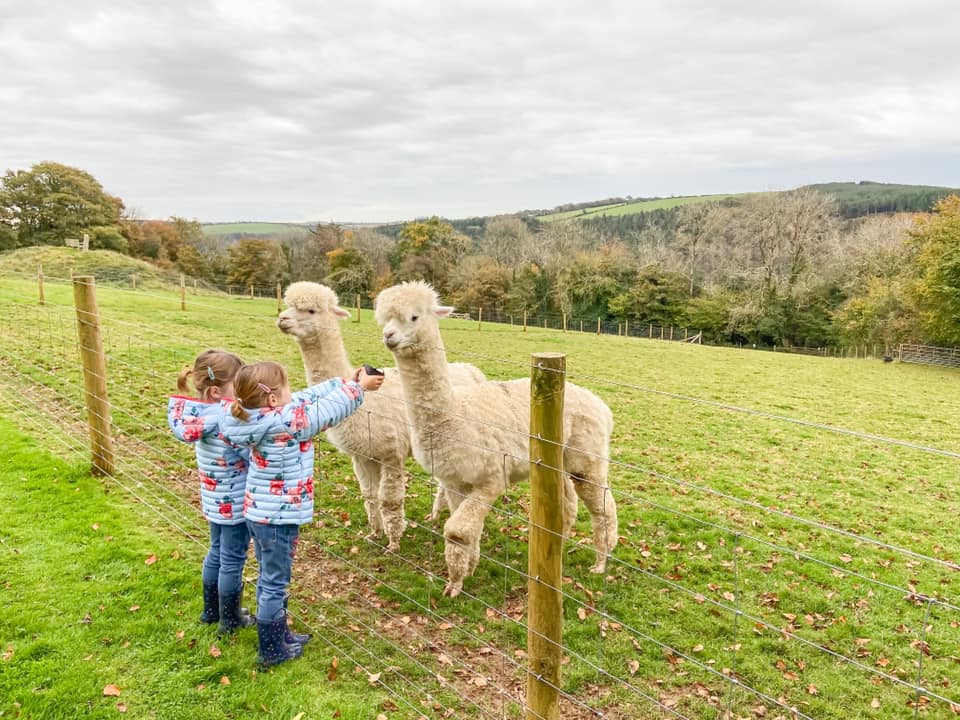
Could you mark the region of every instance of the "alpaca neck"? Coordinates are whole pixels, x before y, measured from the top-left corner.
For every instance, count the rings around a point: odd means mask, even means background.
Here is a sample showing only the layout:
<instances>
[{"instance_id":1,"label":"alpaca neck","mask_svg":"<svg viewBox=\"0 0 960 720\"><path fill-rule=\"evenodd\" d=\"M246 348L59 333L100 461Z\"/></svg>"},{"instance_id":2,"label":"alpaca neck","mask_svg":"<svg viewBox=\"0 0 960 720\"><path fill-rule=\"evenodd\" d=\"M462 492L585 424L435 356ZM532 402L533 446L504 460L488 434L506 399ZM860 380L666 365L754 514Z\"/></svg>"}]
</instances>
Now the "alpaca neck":
<instances>
[{"instance_id":1,"label":"alpaca neck","mask_svg":"<svg viewBox=\"0 0 960 720\"><path fill-rule=\"evenodd\" d=\"M449 371L445 352L442 347L420 350L412 355L396 356L396 363L402 378L404 396L414 425L413 432L428 430L443 419L454 404L453 390L449 377Z\"/></svg>"},{"instance_id":2,"label":"alpaca neck","mask_svg":"<svg viewBox=\"0 0 960 720\"><path fill-rule=\"evenodd\" d=\"M321 382L332 377L349 377L353 371L339 332L335 330L329 330L307 338L302 338L298 341L308 382L314 384Z\"/></svg>"}]
</instances>

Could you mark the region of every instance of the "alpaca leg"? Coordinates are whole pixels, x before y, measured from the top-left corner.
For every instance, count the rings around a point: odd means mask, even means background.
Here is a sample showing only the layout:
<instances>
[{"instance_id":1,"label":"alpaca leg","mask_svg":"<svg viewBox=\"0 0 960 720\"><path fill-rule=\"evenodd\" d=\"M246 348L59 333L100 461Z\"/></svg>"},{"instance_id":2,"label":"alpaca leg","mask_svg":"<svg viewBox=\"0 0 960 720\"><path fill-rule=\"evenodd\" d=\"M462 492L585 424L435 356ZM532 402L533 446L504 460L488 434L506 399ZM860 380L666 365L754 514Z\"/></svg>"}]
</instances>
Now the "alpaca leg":
<instances>
[{"instance_id":1,"label":"alpaca leg","mask_svg":"<svg viewBox=\"0 0 960 720\"><path fill-rule=\"evenodd\" d=\"M381 517L379 496L380 476L380 463L365 458L353 457L352 462L355 473L359 483L370 530L367 536L369 539L380 537L384 531Z\"/></svg>"},{"instance_id":2,"label":"alpaca leg","mask_svg":"<svg viewBox=\"0 0 960 720\"><path fill-rule=\"evenodd\" d=\"M596 562L591 568L591 573L605 573L606 559L618 542L618 520L615 500L604 475L587 475L582 477L575 475L573 479L574 488L590 513L596 557Z\"/></svg>"},{"instance_id":3,"label":"alpaca leg","mask_svg":"<svg viewBox=\"0 0 960 720\"><path fill-rule=\"evenodd\" d=\"M485 518L499 495L499 489L480 489L465 497L452 512L444 527L445 545L445 556L448 572L448 582L442 594L454 598L461 592L464 579L472 575L478 563L480 554L480 542ZM459 499L456 493L451 493L448 488L448 499L452 506Z\"/></svg>"},{"instance_id":4,"label":"alpaca leg","mask_svg":"<svg viewBox=\"0 0 960 720\"><path fill-rule=\"evenodd\" d=\"M425 519L428 521L433 521L437 519L445 504L448 505L445 490L443 485L438 483L434 496L433 502L430 514Z\"/></svg>"},{"instance_id":5,"label":"alpaca leg","mask_svg":"<svg viewBox=\"0 0 960 720\"><path fill-rule=\"evenodd\" d=\"M404 505L405 493L405 474L403 462L403 458L385 459L381 469L380 496L380 509L382 524L388 538L387 552L392 552L399 549L399 542L406 525Z\"/></svg>"}]
</instances>

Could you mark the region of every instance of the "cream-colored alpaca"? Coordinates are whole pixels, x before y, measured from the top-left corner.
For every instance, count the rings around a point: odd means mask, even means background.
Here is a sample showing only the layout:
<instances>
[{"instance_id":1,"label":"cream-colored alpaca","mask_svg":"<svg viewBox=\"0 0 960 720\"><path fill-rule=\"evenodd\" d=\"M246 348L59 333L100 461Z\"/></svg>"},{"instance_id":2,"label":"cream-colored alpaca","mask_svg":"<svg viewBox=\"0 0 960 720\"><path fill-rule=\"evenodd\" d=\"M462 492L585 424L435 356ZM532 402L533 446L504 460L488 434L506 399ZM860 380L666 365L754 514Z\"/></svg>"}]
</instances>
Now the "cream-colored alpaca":
<instances>
[{"instance_id":1,"label":"cream-colored alpaca","mask_svg":"<svg viewBox=\"0 0 960 720\"><path fill-rule=\"evenodd\" d=\"M456 387L451 382L437 318L447 316L454 308L439 305L435 291L424 282L403 283L380 292L375 302L375 318L382 327L384 344L393 352L400 374L412 433L414 458L439 480L452 513L444 528L448 581L443 594L455 597L477 565L484 519L508 483L529 478L530 380L526 379ZM578 494L590 512L597 560L591 571L604 572L607 557L618 541L616 505L607 481L609 442L613 426L612 413L604 402L587 390L567 382L564 399L564 458L565 481L563 531L566 536L575 518Z\"/></svg>"},{"instance_id":2,"label":"cream-colored alpaca","mask_svg":"<svg viewBox=\"0 0 960 720\"><path fill-rule=\"evenodd\" d=\"M387 552L396 550L406 525L404 508L405 490L404 459L411 454L411 444L406 412L402 402L399 376L395 368L386 368L384 382L379 392L367 394L361 409L325 432L331 443L350 457L361 489L372 537L387 535ZM338 322L351 314L339 306L336 294L329 287L313 282L295 282L288 287L284 297L288 308L278 316L277 325L281 331L294 337L299 346L308 382L314 384L331 377L348 376L354 371L346 352ZM483 373L472 365L458 362L449 369L454 383L474 383L486 381ZM443 500L442 488L438 488L434 513Z\"/></svg>"}]
</instances>

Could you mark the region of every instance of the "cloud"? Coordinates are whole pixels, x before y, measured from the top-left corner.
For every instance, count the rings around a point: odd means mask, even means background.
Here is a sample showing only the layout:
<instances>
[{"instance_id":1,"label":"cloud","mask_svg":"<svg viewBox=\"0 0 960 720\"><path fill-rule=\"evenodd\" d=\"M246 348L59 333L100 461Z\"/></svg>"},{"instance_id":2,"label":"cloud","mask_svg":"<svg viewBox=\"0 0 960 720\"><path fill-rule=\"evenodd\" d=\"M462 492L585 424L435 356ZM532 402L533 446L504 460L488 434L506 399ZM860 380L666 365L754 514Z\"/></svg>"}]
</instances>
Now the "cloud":
<instances>
[{"instance_id":1,"label":"cloud","mask_svg":"<svg viewBox=\"0 0 960 720\"><path fill-rule=\"evenodd\" d=\"M372 221L440 214L450 217L504 212L614 195L665 195L794 187L805 182L856 179L868 169L876 180L958 185L960 86L953 63L960 20L951 0L828 3L696 2L395 2L353 6L292 0L274 3L235 2L101 3L56 0L9 8L0 29L0 101L0 157L11 170L49 159L84 168L144 216L237 219Z\"/></svg>"}]
</instances>

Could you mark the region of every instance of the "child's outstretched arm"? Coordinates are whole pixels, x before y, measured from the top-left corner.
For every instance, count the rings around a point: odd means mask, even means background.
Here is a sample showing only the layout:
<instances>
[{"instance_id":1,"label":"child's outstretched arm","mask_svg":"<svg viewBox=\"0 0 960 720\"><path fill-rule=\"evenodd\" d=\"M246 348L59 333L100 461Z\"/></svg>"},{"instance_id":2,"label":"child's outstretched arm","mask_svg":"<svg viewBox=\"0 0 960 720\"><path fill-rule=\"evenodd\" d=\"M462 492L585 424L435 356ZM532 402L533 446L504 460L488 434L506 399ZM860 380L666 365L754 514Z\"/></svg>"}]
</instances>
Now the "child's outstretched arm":
<instances>
[{"instance_id":1,"label":"child's outstretched arm","mask_svg":"<svg viewBox=\"0 0 960 720\"><path fill-rule=\"evenodd\" d=\"M167 417L169 426L176 439L191 443L196 442L208 435L217 433L219 428L219 413L213 411L216 407L198 403L194 400L180 396L173 396L168 400Z\"/></svg>"}]
</instances>

